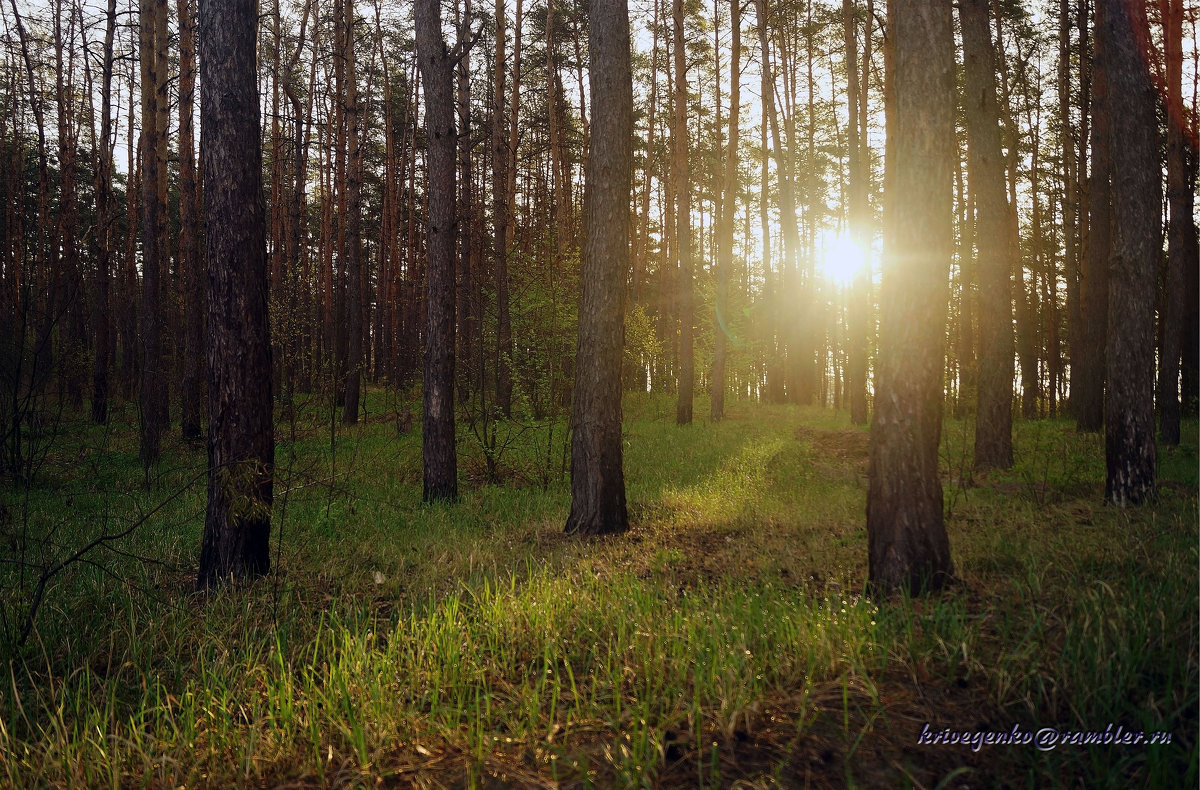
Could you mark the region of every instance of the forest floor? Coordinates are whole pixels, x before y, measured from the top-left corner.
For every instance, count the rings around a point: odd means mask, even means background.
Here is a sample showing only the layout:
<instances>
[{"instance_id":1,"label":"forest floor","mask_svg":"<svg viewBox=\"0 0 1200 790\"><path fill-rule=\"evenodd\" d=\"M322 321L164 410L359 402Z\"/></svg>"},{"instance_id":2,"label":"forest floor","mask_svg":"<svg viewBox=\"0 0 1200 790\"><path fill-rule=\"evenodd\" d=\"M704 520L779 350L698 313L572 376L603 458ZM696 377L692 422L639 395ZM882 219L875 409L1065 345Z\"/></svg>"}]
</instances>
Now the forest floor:
<instances>
[{"instance_id":1,"label":"forest floor","mask_svg":"<svg viewBox=\"0 0 1200 790\"><path fill-rule=\"evenodd\" d=\"M972 422L947 420L941 450L948 531L960 584L921 599L866 597L865 504L868 433L831 410L734 404L723 422L675 427L673 401L643 395L627 398L625 468L632 527L624 536L580 541L561 534L570 503L561 422L459 421L460 503L422 506L420 442L395 395L371 391L361 425L345 429L314 399L278 421L272 574L259 582L202 595L192 591L204 506L204 447L175 440L144 483L132 408L104 429L65 419L45 444L31 485L0 484L0 626L0 787L913 787L1196 787L1200 662L1196 421L1186 422L1182 448L1160 450L1158 503L1129 511L1103 506L1103 436L1078 434L1066 420L1018 421L1015 468L1002 474L970 475ZM991 732L1036 743L947 743ZM1170 743L1120 743L1126 733L1169 733ZM1083 745L1071 733L1096 731L1101 742ZM15 644L37 600L31 636Z\"/></svg>"}]
</instances>

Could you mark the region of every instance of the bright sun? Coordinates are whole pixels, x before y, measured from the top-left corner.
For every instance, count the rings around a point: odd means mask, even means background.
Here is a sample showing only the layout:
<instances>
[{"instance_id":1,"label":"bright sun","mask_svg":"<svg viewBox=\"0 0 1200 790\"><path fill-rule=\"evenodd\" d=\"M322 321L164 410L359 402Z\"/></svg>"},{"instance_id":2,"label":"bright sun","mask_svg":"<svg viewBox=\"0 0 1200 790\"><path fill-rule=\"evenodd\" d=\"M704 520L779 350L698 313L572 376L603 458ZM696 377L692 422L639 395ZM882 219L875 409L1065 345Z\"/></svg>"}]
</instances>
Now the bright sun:
<instances>
[{"instance_id":1,"label":"bright sun","mask_svg":"<svg viewBox=\"0 0 1200 790\"><path fill-rule=\"evenodd\" d=\"M818 268L821 276L831 284L842 287L848 286L865 265L865 257L861 248L843 233L832 231L826 231L821 234L819 245Z\"/></svg>"}]
</instances>

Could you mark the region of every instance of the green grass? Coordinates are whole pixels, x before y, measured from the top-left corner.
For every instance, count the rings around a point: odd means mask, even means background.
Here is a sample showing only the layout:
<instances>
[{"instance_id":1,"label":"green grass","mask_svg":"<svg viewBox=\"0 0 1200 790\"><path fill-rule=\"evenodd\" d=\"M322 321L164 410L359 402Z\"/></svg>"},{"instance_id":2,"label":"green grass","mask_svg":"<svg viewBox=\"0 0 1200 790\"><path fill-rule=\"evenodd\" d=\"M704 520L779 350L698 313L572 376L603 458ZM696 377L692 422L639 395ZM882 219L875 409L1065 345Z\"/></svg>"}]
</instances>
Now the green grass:
<instances>
[{"instance_id":1,"label":"green grass","mask_svg":"<svg viewBox=\"0 0 1200 790\"><path fill-rule=\"evenodd\" d=\"M1015 786L1172 787L1196 785L1198 696L1196 422L1187 423L1185 447L1160 453L1161 498L1153 507L1121 512L1103 505L1103 438L1076 434L1066 421L1018 422L1015 469L982 477L969 475L971 423L946 422L942 454L950 539L961 585L937 597L874 601L862 595L866 571L866 433L831 411L734 404L726 421L676 428L669 400L635 395L626 400L626 475L633 529L623 537L579 541L561 535L570 493L561 472L563 425L498 426L504 448L492 470L468 430L460 434L461 501L453 505L420 505L420 435L397 435L394 397L371 391L365 424L337 431L333 450L327 409L314 400L278 428L274 573L255 584L202 595L191 592L204 504L203 447L169 443L148 491L143 485L131 412L109 429L66 423L32 488L4 487L0 532L9 561L0 570L6 628L18 630L41 572L99 535L135 527L127 537L96 548L49 579L32 636L0 669L0 785L15 787L440 786L899 787ZM1167 746L983 746L921 746L916 741L926 722L934 730L1103 729L1108 725L1172 733Z\"/></svg>"}]
</instances>

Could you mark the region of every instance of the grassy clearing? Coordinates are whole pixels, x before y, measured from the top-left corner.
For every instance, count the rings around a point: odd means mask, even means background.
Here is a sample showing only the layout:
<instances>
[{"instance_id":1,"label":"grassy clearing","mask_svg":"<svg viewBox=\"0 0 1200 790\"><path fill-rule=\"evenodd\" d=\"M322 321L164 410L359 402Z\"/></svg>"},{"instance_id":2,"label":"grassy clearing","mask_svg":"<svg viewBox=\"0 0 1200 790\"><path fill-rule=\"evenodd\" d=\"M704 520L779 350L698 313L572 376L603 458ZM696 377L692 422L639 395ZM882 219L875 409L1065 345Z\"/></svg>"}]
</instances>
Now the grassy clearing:
<instances>
[{"instance_id":1,"label":"grassy clearing","mask_svg":"<svg viewBox=\"0 0 1200 790\"><path fill-rule=\"evenodd\" d=\"M676 428L667 401L638 395L627 402L626 470L633 529L625 537L577 542L560 535L570 496L561 472L563 425L506 426L494 484L479 442L463 434L463 500L455 506L421 506L419 436L397 434L394 402L371 392L366 424L331 436L327 413L312 403L277 431L276 573L257 584L200 597L190 591L203 509L203 448L173 445L148 491L142 487L132 420L107 431L68 424L32 489L4 489L0 530L10 562L0 573L6 628L18 630L41 572L99 535L141 523L127 538L99 547L50 578L32 637L0 670L0 786L334 786L723 787L1194 786L1197 782L1198 635L1196 423L1187 424L1188 445L1160 456L1161 497L1157 506L1124 513L1102 505L1103 441L1059 420L1017 424L1017 466L1009 473L970 479L970 424L947 422L943 455L950 538L962 585L931 599L877 602L864 598L866 434L830 411L736 405L725 422ZM917 743L926 723L932 731L1128 729L1170 732L1169 746L934 746Z\"/></svg>"}]
</instances>

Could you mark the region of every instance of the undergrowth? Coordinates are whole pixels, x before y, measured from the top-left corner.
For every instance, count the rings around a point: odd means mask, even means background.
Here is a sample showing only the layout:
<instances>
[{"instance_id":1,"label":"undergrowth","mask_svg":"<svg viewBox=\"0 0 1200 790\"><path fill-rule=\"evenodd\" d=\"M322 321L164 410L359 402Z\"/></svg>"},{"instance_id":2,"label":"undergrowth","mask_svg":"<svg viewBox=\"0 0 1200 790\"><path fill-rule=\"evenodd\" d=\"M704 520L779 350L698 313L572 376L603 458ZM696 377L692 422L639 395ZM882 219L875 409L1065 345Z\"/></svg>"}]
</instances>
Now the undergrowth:
<instances>
[{"instance_id":1,"label":"undergrowth","mask_svg":"<svg viewBox=\"0 0 1200 790\"><path fill-rule=\"evenodd\" d=\"M667 401L640 395L627 399L625 460L632 529L624 536L579 542L561 535L570 493L550 441L561 441L564 425L532 424L508 431L500 458L464 434L460 503L420 505L420 435L401 434L383 393L371 392L363 425L333 430L321 404L298 404L294 421L279 423L272 575L251 585L201 595L192 591L203 509L203 447L168 445L149 489L143 487L132 414L108 430L68 423L32 486L3 489L0 529L9 561L0 569L7 660L0 674L0 785L15 787L440 786L897 787L1194 787L1198 699L1196 423L1187 424L1185 447L1160 453L1160 497L1154 506L1124 512L1102 505L1103 441L1056 420L1017 423L1015 469L982 477L969 475L969 423L947 422L941 448L950 538L960 584L937 597L876 601L864 596L867 433L831 411L734 404L724 422L675 428ZM921 732L1102 731L1170 732L1167 745L932 745ZM44 572L98 539L126 529L50 576L28 640L14 639Z\"/></svg>"}]
</instances>

